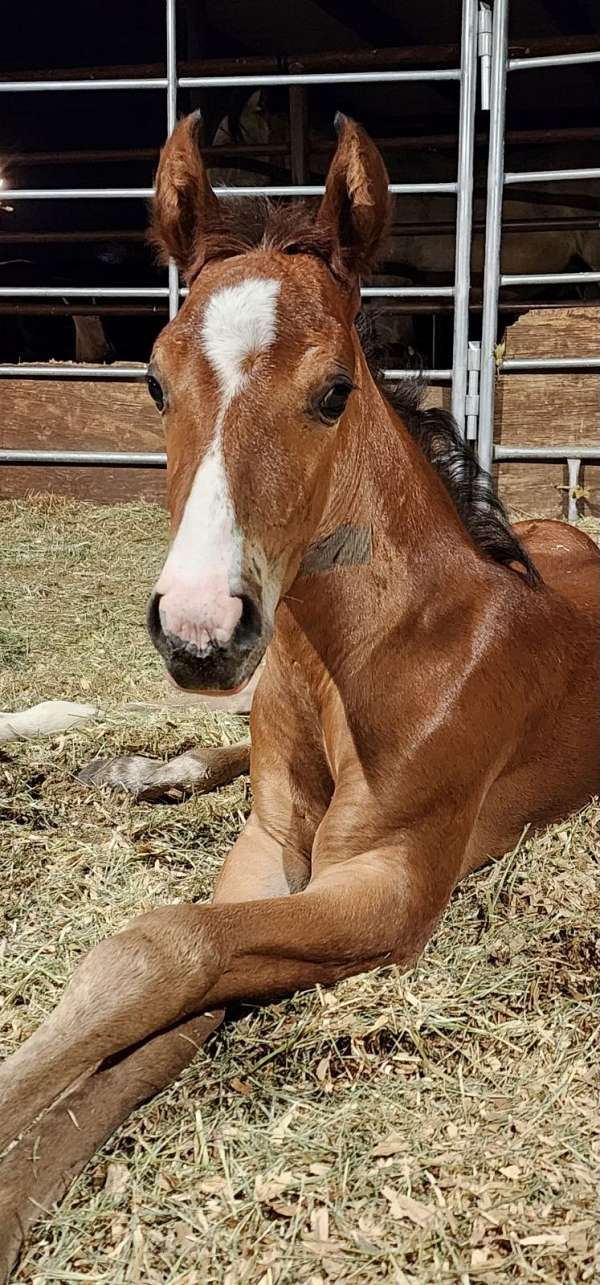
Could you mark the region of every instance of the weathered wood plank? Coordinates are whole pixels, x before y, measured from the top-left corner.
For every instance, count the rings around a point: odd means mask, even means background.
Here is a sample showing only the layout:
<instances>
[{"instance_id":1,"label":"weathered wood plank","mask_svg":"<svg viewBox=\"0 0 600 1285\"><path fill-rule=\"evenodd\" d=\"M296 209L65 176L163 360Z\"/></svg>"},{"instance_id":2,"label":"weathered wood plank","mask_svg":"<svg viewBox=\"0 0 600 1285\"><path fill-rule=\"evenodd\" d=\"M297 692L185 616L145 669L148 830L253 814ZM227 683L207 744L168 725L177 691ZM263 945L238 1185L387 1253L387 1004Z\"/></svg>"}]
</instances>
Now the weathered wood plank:
<instances>
[{"instance_id":1,"label":"weathered wood plank","mask_svg":"<svg viewBox=\"0 0 600 1285\"><path fill-rule=\"evenodd\" d=\"M143 383L44 380L6 379L0 382L0 444L5 448L92 450L162 451L164 446L161 422ZM49 493L103 502L114 502L140 498L165 501L165 471L134 469L26 466L0 467L0 498L15 498L32 492Z\"/></svg>"},{"instance_id":2,"label":"weathered wood plank","mask_svg":"<svg viewBox=\"0 0 600 1285\"><path fill-rule=\"evenodd\" d=\"M162 450L163 442L160 419L141 383L85 382L17 379L0 381L0 444L5 447L84 449ZM495 440L507 444L597 444L600 425L600 378L594 374L552 374L500 375L497 386ZM138 498L165 501L165 473L151 470L23 467L0 469L0 498L19 497L35 491L108 502ZM600 308L565 308L528 312L506 331L506 357L578 356L600 354ZM497 470L500 493L506 504L516 512L558 516L566 510L566 465L505 463ZM582 513L600 513L600 468L589 464L583 467L580 480L588 493L580 503ZM449 406L449 388L428 389L424 404Z\"/></svg>"},{"instance_id":3,"label":"weathered wood plank","mask_svg":"<svg viewBox=\"0 0 600 1285\"><path fill-rule=\"evenodd\" d=\"M499 375L496 391L495 437L497 443L516 445L568 444L597 445L600 431L600 376L593 374L537 373ZM528 312L505 332L505 354L506 358L529 357L575 357L600 355L600 308L565 307ZM501 463L496 470L500 495L509 508L520 513L557 517L566 512L567 492L567 464ZM588 494L579 502L582 515L600 513L600 468L589 463L581 469L580 482Z\"/></svg>"}]
</instances>

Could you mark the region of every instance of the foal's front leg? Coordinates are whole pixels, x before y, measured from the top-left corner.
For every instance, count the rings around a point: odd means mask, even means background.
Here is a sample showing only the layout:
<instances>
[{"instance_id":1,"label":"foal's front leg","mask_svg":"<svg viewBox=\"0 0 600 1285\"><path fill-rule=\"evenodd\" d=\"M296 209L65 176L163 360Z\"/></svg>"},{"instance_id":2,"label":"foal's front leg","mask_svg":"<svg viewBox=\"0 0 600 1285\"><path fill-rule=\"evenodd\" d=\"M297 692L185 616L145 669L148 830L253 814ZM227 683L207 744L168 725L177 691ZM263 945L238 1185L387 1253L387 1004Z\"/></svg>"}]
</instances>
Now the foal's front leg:
<instances>
[{"instance_id":1,"label":"foal's front leg","mask_svg":"<svg viewBox=\"0 0 600 1285\"><path fill-rule=\"evenodd\" d=\"M204 1009L201 996L219 972L219 952L212 934L205 938L202 928L205 916L213 913L212 906L183 904L143 914L122 932L101 942L82 960L57 1007L26 1043L0 1066L0 1152L46 1108L52 1104L83 1075L88 1075L107 1057L127 1049ZM215 889L214 909L229 902L259 902L263 898L283 898L308 880L308 865L270 837L252 813L224 864Z\"/></svg>"},{"instance_id":2,"label":"foal's front leg","mask_svg":"<svg viewBox=\"0 0 600 1285\"><path fill-rule=\"evenodd\" d=\"M187 794L193 792L208 792L249 771L250 753L249 741L221 747L206 747L185 752L166 762L139 755L116 757L112 759L95 759L80 771L77 778L81 783L98 787L107 786L128 792L141 801L153 801L172 794Z\"/></svg>"},{"instance_id":3,"label":"foal's front leg","mask_svg":"<svg viewBox=\"0 0 600 1285\"><path fill-rule=\"evenodd\" d=\"M103 1061L196 1014L239 999L263 999L343 977L388 962L409 963L418 955L451 892L459 868L410 850L384 847L341 862L322 862L308 886L294 897L278 895L267 899L203 906L184 904L161 908L139 917L124 931L95 947L81 964L57 1009L30 1039L0 1070L0 1145L7 1142L80 1077ZM285 874L275 868L273 886L280 892Z\"/></svg>"},{"instance_id":4,"label":"foal's front leg","mask_svg":"<svg viewBox=\"0 0 600 1285\"><path fill-rule=\"evenodd\" d=\"M77 1085L69 1076L70 1089L29 1129L0 1164L0 1282L15 1262L28 1229L60 1198L88 1160L137 1106L167 1086L192 1061L201 1045L223 1020L223 1009L188 1018L94 1069L90 1066ZM302 887L308 880L308 862L297 852L289 852L267 834L252 815L224 864L214 896L217 903L287 895L291 887ZM25 1123L55 1098L64 1076L54 1081L41 1051L42 1087L33 1062L29 1076L15 1069L18 1059L10 1059L6 1067L13 1068L16 1110L7 1105L4 1142L17 1135Z\"/></svg>"}]
</instances>

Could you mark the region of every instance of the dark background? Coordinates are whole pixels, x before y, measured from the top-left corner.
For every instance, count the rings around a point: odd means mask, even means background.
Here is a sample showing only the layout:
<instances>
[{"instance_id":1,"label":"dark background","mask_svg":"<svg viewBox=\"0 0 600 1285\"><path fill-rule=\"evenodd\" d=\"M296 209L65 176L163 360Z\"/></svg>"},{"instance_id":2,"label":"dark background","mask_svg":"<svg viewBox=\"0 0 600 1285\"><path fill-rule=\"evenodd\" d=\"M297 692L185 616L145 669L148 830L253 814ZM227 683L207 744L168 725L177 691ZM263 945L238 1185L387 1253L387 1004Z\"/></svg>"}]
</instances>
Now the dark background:
<instances>
[{"instance_id":1,"label":"dark background","mask_svg":"<svg viewBox=\"0 0 600 1285\"><path fill-rule=\"evenodd\" d=\"M150 185L166 125L165 91L0 94L0 169L7 183L0 206L0 284L141 285L164 281L142 240L147 213L141 200L26 201L10 206L10 187ZM291 68L308 56L320 55L323 71L334 52L360 67L368 50L434 46L427 60L434 65L457 65L461 7L443 0L423 0L410 4L394 0L357 4L336 0L188 0L178 6L178 57L181 64L261 57L261 71ZM89 0L85 3L34 4L25 2L3 8L0 79L99 74L111 76L165 74L165 16L163 0ZM386 153L385 140L402 135L418 137L457 133L458 85L450 84L314 87L308 94L310 130L321 137L333 137L331 122L337 108L359 117L382 143L392 180L419 179L420 151ZM514 73L509 82L507 130L583 128L590 136L574 145L562 144L540 157L539 166L597 165L600 129L600 64L549 71ZM598 47L600 40L600 4L594 0L514 0L509 36L514 54ZM32 313L33 302L19 311L0 301L0 361L73 356L73 329L70 317ZM122 317L106 314L115 356L143 360L165 312L125 305ZM223 90L179 95L179 111L201 106L209 140L222 117L230 111L234 126L244 96ZM269 95L269 110L287 111L287 89ZM263 165L255 182L282 181L282 171ZM508 150L507 164L518 169L523 149L514 143ZM114 150L139 151L145 154L118 160L101 155ZM598 213L598 201L590 184L587 215ZM484 137L488 120L478 113L477 131ZM69 159L67 154L95 151L92 159ZM438 152L447 159L454 144L445 144ZM98 240L77 240L77 233L93 234Z\"/></svg>"}]
</instances>

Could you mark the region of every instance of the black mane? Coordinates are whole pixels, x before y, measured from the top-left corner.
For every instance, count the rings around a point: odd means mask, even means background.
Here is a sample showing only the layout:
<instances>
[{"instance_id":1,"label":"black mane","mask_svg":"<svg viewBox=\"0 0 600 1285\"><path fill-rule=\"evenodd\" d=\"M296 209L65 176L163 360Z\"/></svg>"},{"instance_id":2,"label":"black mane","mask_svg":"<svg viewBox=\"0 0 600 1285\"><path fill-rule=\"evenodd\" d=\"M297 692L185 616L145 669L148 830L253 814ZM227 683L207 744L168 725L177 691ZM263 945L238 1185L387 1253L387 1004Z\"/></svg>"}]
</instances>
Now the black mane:
<instances>
[{"instance_id":1,"label":"black mane","mask_svg":"<svg viewBox=\"0 0 600 1285\"><path fill-rule=\"evenodd\" d=\"M416 372L409 372L407 378L395 383L383 378L378 354L373 319L362 313L357 320L357 330L371 373L383 395L401 419L423 453L439 474L469 535L488 557L504 565L516 564L521 567L529 584L534 587L541 582L541 576L511 526L503 505L495 490L491 476L481 467L473 449L461 436L451 413L440 408L422 408L425 385Z\"/></svg>"}]
</instances>

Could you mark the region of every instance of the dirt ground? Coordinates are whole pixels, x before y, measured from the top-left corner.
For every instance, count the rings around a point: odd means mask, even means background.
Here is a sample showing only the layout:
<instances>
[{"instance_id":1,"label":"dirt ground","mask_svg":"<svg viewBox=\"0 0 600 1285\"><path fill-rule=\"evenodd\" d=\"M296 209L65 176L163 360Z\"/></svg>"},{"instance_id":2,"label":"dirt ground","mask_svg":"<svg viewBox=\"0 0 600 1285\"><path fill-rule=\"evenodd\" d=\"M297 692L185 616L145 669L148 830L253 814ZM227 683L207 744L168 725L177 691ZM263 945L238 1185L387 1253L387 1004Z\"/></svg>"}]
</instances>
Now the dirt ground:
<instances>
[{"instance_id":1,"label":"dirt ground","mask_svg":"<svg viewBox=\"0 0 600 1285\"><path fill-rule=\"evenodd\" d=\"M594 874L596 806L592 805L571 820L520 842L514 853L465 882L415 971L403 976L392 967L243 1015L216 1034L177 1084L135 1114L87 1168L58 1210L40 1222L13 1278L22 1285L81 1282L183 1285L283 1285L364 1282L431 1283L580 1282L593 1279L596 1059L593 984L597 901ZM133 708L165 697L160 662L145 637L143 604L166 547L166 519L160 509L138 503L113 508L46 500L0 504L0 708L13 710L55 696L101 704L103 715L80 731L6 747L0 765L0 1053L12 1051L52 1007L79 957L90 945L151 905L208 896L219 865L249 809L248 780L176 805L134 804L122 796L88 792L73 780L77 768L99 753L142 752L166 756L200 742L220 743L247 734L247 720L178 708Z\"/></svg>"}]
</instances>

